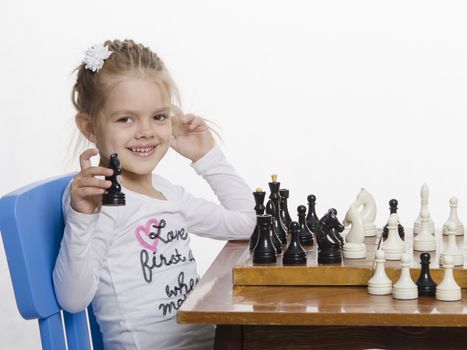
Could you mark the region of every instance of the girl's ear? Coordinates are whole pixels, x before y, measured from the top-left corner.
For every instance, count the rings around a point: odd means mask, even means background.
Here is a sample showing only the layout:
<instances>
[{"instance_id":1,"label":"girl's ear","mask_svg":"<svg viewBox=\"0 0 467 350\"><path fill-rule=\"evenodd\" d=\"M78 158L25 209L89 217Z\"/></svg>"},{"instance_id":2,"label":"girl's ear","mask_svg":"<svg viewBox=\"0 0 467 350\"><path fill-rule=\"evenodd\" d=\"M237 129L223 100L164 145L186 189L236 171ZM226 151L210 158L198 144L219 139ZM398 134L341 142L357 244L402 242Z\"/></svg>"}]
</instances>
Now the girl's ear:
<instances>
[{"instance_id":1,"label":"girl's ear","mask_svg":"<svg viewBox=\"0 0 467 350\"><path fill-rule=\"evenodd\" d=\"M87 113L78 113L75 118L75 122L77 126L80 130L83 135L90 141L95 144L96 142L96 138L91 118Z\"/></svg>"}]
</instances>

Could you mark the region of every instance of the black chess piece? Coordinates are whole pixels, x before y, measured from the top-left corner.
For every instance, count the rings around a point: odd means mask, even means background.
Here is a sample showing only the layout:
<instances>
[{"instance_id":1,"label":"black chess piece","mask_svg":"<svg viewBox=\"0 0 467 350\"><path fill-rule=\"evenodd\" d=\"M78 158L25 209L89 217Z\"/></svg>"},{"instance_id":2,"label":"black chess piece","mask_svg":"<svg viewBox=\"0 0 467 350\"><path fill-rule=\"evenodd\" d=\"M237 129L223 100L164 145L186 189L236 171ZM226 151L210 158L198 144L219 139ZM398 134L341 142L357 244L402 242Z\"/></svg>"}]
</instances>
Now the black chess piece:
<instances>
[{"instance_id":1,"label":"black chess piece","mask_svg":"<svg viewBox=\"0 0 467 350\"><path fill-rule=\"evenodd\" d=\"M342 249L344 245L344 240L342 236L340 234L344 229L345 227L342 225L335 227L333 227L331 231L331 232L340 243L340 248ZM332 211L334 216L337 218L337 210L333 208L332 208L328 210L331 211Z\"/></svg>"},{"instance_id":2,"label":"black chess piece","mask_svg":"<svg viewBox=\"0 0 467 350\"><path fill-rule=\"evenodd\" d=\"M429 268L430 262L430 253L425 252L420 255L421 263L421 268L420 275L416 283L418 288L418 296L436 296L436 283L432 279Z\"/></svg>"},{"instance_id":3,"label":"black chess piece","mask_svg":"<svg viewBox=\"0 0 467 350\"><path fill-rule=\"evenodd\" d=\"M304 246L314 245L313 244L313 235L306 222L306 208L303 204L297 207L297 210L298 220L300 227L300 233L299 237L300 243Z\"/></svg>"},{"instance_id":4,"label":"black chess piece","mask_svg":"<svg viewBox=\"0 0 467 350\"><path fill-rule=\"evenodd\" d=\"M255 227L251 236L250 237L249 246L249 250L252 251L253 251L255 246L257 245L259 237L259 230L258 219L258 215L264 214L264 205L261 205L262 209L263 209L261 214L257 214L257 221Z\"/></svg>"},{"instance_id":5,"label":"black chess piece","mask_svg":"<svg viewBox=\"0 0 467 350\"><path fill-rule=\"evenodd\" d=\"M344 230L344 226L339 221L337 217L337 211L334 209L329 209L328 211L319 221L317 229L316 239L318 246L318 263L329 264L342 262L342 256L341 243L336 236L336 232L341 232Z\"/></svg>"},{"instance_id":6,"label":"black chess piece","mask_svg":"<svg viewBox=\"0 0 467 350\"><path fill-rule=\"evenodd\" d=\"M266 192L261 189L262 188L257 188L255 192L253 192L254 199L256 204L254 208L256 212L256 215L260 215L264 214L265 209L264 202ZM258 223L257 223L253 232L250 238L249 248L251 252L254 248L258 241L259 234L258 233Z\"/></svg>"},{"instance_id":7,"label":"black chess piece","mask_svg":"<svg viewBox=\"0 0 467 350\"><path fill-rule=\"evenodd\" d=\"M292 220L289 213L288 208L288 203L287 203L289 196L289 190L287 189L279 189L280 199L280 216L283 223L287 230L289 227L289 225Z\"/></svg>"},{"instance_id":8,"label":"black chess piece","mask_svg":"<svg viewBox=\"0 0 467 350\"><path fill-rule=\"evenodd\" d=\"M270 232L271 240L275 248L278 255L282 254L282 244L277 234L276 227L276 220L274 216L275 211L274 206L272 200L269 200L266 205L266 214L269 214L271 217L271 223Z\"/></svg>"},{"instance_id":9,"label":"black chess piece","mask_svg":"<svg viewBox=\"0 0 467 350\"><path fill-rule=\"evenodd\" d=\"M312 194L311 194L307 196L308 204L308 213L306 219L307 224L309 228L312 232L316 234L317 232L317 227L319 220L316 213L315 209L316 203L316 196Z\"/></svg>"},{"instance_id":10,"label":"black chess piece","mask_svg":"<svg viewBox=\"0 0 467 350\"><path fill-rule=\"evenodd\" d=\"M301 245L299 240L300 232L300 224L293 220L290 224L291 237L290 242L283 256L283 265L289 265L306 264L306 252Z\"/></svg>"},{"instance_id":11,"label":"black chess piece","mask_svg":"<svg viewBox=\"0 0 467 350\"><path fill-rule=\"evenodd\" d=\"M273 202L274 206L274 211L273 215L275 219L275 225L276 233L280 240L283 245L287 244L287 229L284 225L281 219L280 214L280 193L279 195L280 182L277 182L277 175L272 175L272 182L269 182L270 191L271 191L269 198Z\"/></svg>"},{"instance_id":12,"label":"black chess piece","mask_svg":"<svg viewBox=\"0 0 467 350\"><path fill-rule=\"evenodd\" d=\"M275 263L277 260L276 254L276 250L271 240L270 230L271 220L271 216L268 214L264 214L262 215L258 215L259 237L258 242L253 252L253 263L258 263L262 264Z\"/></svg>"},{"instance_id":13,"label":"black chess piece","mask_svg":"<svg viewBox=\"0 0 467 350\"><path fill-rule=\"evenodd\" d=\"M398 205L398 201L395 199L391 199L389 202L390 215L391 214L396 213L397 215ZM404 240L405 234L404 228L399 221L398 226L398 231L400 238ZM388 235L388 225L386 224L383 229L383 239L386 239Z\"/></svg>"},{"instance_id":14,"label":"black chess piece","mask_svg":"<svg viewBox=\"0 0 467 350\"><path fill-rule=\"evenodd\" d=\"M125 205L125 194L121 192L121 185L118 183L117 176L121 174L121 168L117 153L111 154L108 167L113 170L113 174L110 176L106 176L104 180L110 180L112 183L111 187L107 189L102 198L102 205L113 206L121 206Z\"/></svg>"}]
</instances>

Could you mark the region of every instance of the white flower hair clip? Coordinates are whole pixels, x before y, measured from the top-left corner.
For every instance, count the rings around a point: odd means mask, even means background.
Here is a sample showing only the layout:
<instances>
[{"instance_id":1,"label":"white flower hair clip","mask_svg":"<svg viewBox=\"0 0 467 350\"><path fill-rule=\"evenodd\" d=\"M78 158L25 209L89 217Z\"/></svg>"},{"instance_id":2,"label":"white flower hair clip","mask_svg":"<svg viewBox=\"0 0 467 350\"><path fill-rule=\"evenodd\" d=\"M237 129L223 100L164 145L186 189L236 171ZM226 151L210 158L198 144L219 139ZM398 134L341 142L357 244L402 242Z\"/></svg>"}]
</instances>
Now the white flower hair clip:
<instances>
[{"instance_id":1,"label":"white flower hair clip","mask_svg":"<svg viewBox=\"0 0 467 350\"><path fill-rule=\"evenodd\" d=\"M86 50L84 59L84 63L86 63L85 68L95 72L102 68L105 59L107 59L112 53L107 47L101 44L97 44L92 46Z\"/></svg>"}]
</instances>

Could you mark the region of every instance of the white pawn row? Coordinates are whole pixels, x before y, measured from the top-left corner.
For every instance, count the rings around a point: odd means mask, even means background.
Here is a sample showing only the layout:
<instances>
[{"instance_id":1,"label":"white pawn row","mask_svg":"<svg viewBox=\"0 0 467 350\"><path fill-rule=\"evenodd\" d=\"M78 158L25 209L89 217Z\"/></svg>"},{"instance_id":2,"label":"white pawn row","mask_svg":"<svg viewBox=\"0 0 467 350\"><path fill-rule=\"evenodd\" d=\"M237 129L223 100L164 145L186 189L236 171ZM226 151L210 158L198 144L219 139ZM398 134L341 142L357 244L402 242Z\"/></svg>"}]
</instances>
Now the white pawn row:
<instances>
[{"instance_id":1,"label":"white pawn row","mask_svg":"<svg viewBox=\"0 0 467 350\"><path fill-rule=\"evenodd\" d=\"M368 293L374 295L392 295L394 299L407 300L418 298L418 290L417 286L412 279L410 273L410 257L406 254L402 254L401 259L401 273L398 281L393 285L386 273L384 268L385 258L385 254L383 250L379 249L376 253L375 261L376 265L373 275L368 282ZM455 280L453 275L454 261L453 256L445 255L443 259L444 276L442 281L436 289L436 299L442 301L457 301L462 299L461 289Z\"/></svg>"}]
</instances>

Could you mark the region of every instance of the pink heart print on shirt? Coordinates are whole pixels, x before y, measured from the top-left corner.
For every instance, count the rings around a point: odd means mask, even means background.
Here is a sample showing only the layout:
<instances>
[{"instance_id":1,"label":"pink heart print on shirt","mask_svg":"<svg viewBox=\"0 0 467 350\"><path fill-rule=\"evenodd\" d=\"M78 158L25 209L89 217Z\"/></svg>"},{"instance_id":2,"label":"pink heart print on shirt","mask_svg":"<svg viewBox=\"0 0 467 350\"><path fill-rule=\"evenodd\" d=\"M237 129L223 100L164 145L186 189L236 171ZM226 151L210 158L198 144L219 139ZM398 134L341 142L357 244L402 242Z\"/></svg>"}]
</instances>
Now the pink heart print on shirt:
<instances>
[{"instance_id":1,"label":"pink heart print on shirt","mask_svg":"<svg viewBox=\"0 0 467 350\"><path fill-rule=\"evenodd\" d=\"M151 228L154 224L154 226L158 226L158 222L157 220L153 218L148 221L144 226L142 225L138 226L135 231L135 234L138 241L143 247L150 250L155 253L156 251L157 253L157 248L159 241L159 237L157 236L154 240L149 237L151 232Z\"/></svg>"}]
</instances>

